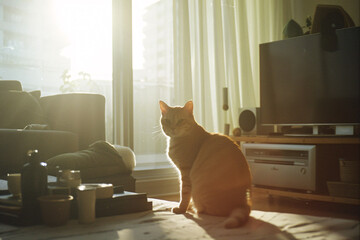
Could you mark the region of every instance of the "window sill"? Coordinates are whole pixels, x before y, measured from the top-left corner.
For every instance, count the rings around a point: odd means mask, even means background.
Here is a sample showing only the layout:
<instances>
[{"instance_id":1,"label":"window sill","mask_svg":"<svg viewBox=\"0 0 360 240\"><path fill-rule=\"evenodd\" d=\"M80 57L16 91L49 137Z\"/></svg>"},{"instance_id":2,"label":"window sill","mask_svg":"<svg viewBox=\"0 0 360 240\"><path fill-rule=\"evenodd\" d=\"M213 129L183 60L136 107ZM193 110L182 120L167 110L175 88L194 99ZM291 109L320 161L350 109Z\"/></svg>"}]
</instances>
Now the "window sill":
<instances>
[{"instance_id":1,"label":"window sill","mask_svg":"<svg viewBox=\"0 0 360 240\"><path fill-rule=\"evenodd\" d=\"M146 192L149 197L156 197L163 196L174 195L179 193L179 174L177 170L170 162L167 158L165 154L156 154L152 155L136 155L137 163L132 175L136 180L136 192Z\"/></svg>"},{"instance_id":2,"label":"window sill","mask_svg":"<svg viewBox=\"0 0 360 240\"><path fill-rule=\"evenodd\" d=\"M134 176L136 176L140 178L151 178L168 177L172 176L173 177L178 177L178 173L176 169L169 159L168 159L166 154L144 154L142 155L136 155L136 165L134 169Z\"/></svg>"}]
</instances>

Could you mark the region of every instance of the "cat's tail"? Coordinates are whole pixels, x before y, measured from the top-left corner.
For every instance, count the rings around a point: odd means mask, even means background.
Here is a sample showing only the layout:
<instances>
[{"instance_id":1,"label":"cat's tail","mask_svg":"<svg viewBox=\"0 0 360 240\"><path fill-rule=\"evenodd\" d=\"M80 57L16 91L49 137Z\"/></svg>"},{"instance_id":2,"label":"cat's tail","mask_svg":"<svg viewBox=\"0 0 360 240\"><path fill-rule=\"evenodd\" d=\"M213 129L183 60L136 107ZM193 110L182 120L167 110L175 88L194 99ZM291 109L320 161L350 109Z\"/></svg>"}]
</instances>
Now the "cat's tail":
<instances>
[{"instance_id":1,"label":"cat's tail","mask_svg":"<svg viewBox=\"0 0 360 240\"><path fill-rule=\"evenodd\" d=\"M250 206L244 206L244 207L233 209L228 218L224 221L224 224L225 228L234 228L239 227L246 223L248 221L250 212Z\"/></svg>"}]
</instances>

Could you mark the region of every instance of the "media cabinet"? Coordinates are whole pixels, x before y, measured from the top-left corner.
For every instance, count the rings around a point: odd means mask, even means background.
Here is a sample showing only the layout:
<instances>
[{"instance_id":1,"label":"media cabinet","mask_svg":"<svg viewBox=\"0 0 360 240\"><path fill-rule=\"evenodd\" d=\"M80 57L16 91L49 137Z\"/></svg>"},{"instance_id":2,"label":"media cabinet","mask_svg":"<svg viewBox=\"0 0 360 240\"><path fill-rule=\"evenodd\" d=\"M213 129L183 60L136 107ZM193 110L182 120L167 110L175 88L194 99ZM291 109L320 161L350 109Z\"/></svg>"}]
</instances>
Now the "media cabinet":
<instances>
[{"instance_id":1,"label":"media cabinet","mask_svg":"<svg viewBox=\"0 0 360 240\"><path fill-rule=\"evenodd\" d=\"M339 168L339 157L348 160L360 160L360 137L344 137L332 136L326 137L320 136L292 137L280 136L231 136L232 139L240 144L245 143L261 143L284 144L309 144L316 145L316 191L312 193L308 193L294 190L272 189L273 188L254 187L254 192L259 192L266 193L271 196L271 195L291 197L308 200L323 201L340 203L360 205L360 199L339 197L330 196L328 192L326 182L329 181L339 181L340 177Z\"/></svg>"}]
</instances>

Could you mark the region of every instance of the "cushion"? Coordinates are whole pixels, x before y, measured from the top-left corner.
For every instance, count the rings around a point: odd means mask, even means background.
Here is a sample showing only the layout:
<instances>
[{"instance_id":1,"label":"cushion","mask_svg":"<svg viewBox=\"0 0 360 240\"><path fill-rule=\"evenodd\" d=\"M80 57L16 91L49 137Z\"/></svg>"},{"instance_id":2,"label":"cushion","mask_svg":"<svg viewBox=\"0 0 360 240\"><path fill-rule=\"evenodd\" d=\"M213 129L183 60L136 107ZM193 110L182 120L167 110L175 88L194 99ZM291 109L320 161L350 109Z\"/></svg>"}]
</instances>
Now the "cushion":
<instances>
[{"instance_id":1,"label":"cushion","mask_svg":"<svg viewBox=\"0 0 360 240\"><path fill-rule=\"evenodd\" d=\"M43 110L46 115L46 120L50 128L54 130L69 131L78 134L79 138L79 149L84 150L88 148L88 146L96 141L105 140L105 98L103 95L91 93L68 93L66 94L61 94L41 97L40 102Z\"/></svg>"},{"instance_id":2,"label":"cushion","mask_svg":"<svg viewBox=\"0 0 360 240\"><path fill-rule=\"evenodd\" d=\"M133 171L124 162L122 157L116 149L109 143L105 141L97 141L89 146L89 148L87 149L72 153L67 153L56 156L51 158L47 160L49 174L56 175L58 169L55 167L59 167L59 169L65 169L80 170L82 179L85 179L101 177L105 176L109 176L117 174L129 174Z\"/></svg>"},{"instance_id":3,"label":"cushion","mask_svg":"<svg viewBox=\"0 0 360 240\"><path fill-rule=\"evenodd\" d=\"M30 94L38 101L40 101L41 93L41 91L39 90L33 90L35 91L30 91L29 94Z\"/></svg>"},{"instance_id":4,"label":"cushion","mask_svg":"<svg viewBox=\"0 0 360 240\"><path fill-rule=\"evenodd\" d=\"M21 129L30 124L46 124L45 118L41 107L37 97L35 97L30 93L23 91L2 91L0 95L0 128L17 129ZM36 95L38 93L33 93Z\"/></svg>"},{"instance_id":5,"label":"cushion","mask_svg":"<svg viewBox=\"0 0 360 240\"><path fill-rule=\"evenodd\" d=\"M22 91L22 86L20 81L14 80L0 80L0 91L6 91L13 90Z\"/></svg>"}]
</instances>

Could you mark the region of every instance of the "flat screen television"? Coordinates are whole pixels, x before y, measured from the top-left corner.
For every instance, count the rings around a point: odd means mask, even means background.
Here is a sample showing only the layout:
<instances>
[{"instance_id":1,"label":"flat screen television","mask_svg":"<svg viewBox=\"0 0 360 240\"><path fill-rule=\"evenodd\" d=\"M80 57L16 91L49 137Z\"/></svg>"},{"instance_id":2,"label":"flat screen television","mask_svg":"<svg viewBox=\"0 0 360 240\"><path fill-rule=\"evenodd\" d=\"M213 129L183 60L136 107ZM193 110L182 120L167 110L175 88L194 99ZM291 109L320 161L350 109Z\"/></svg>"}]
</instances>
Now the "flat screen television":
<instances>
[{"instance_id":1,"label":"flat screen television","mask_svg":"<svg viewBox=\"0 0 360 240\"><path fill-rule=\"evenodd\" d=\"M265 125L281 125L290 126L297 125L310 126L327 125L335 126L340 125L352 126L360 124L360 27L354 27L336 30L337 47L331 51L324 50L321 39L321 34L312 34L274 42L260 44L260 124Z\"/></svg>"}]
</instances>

